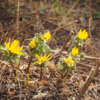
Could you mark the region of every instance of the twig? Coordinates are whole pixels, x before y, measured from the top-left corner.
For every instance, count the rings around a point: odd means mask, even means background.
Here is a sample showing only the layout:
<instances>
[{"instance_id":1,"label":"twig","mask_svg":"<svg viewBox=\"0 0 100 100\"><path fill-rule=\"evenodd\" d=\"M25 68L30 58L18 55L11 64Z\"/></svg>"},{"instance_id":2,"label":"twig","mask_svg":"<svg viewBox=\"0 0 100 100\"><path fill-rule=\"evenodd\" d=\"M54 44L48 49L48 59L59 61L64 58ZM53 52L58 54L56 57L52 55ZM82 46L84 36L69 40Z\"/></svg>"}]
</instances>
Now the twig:
<instances>
[{"instance_id":1,"label":"twig","mask_svg":"<svg viewBox=\"0 0 100 100\"><path fill-rule=\"evenodd\" d=\"M19 8L20 0L18 0L18 4L17 11L17 19L16 23L17 21L17 25L16 29L20 28L19 27ZM19 30L17 30L17 34L13 37L15 38L18 34L19 37Z\"/></svg>"},{"instance_id":2,"label":"twig","mask_svg":"<svg viewBox=\"0 0 100 100\"><path fill-rule=\"evenodd\" d=\"M91 29L92 18L89 18L89 32L90 38L92 38L91 31L90 27Z\"/></svg>"},{"instance_id":3,"label":"twig","mask_svg":"<svg viewBox=\"0 0 100 100\"><path fill-rule=\"evenodd\" d=\"M28 33L29 27L30 29L31 24L29 24L28 29L27 29L25 34L23 38L22 39L21 46L24 44L24 40L26 37ZM33 13L33 16L30 22L31 23L34 19L35 15L37 12L41 2L41 0L40 0L36 8L35 13L34 15Z\"/></svg>"},{"instance_id":4,"label":"twig","mask_svg":"<svg viewBox=\"0 0 100 100\"><path fill-rule=\"evenodd\" d=\"M63 79L69 75L69 71L66 71L62 78L63 78Z\"/></svg>"},{"instance_id":5,"label":"twig","mask_svg":"<svg viewBox=\"0 0 100 100\"><path fill-rule=\"evenodd\" d=\"M21 73L24 73L22 71L17 69L18 68L13 67L15 66L5 62L4 63L1 61L0 60L1 66L5 65L9 68L13 68L12 69L17 71Z\"/></svg>"},{"instance_id":6,"label":"twig","mask_svg":"<svg viewBox=\"0 0 100 100\"><path fill-rule=\"evenodd\" d=\"M19 96L19 100L21 100L21 91L22 93L21 89L21 85L19 80L18 83L20 93Z\"/></svg>"},{"instance_id":7,"label":"twig","mask_svg":"<svg viewBox=\"0 0 100 100\"><path fill-rule=\"evenodd\" d=\"M82 87L80 92L77 98L76 99L76 100L80 100L81 98L84 94L90 85L91 82L96 74L97 71L100 65L100 61L97 66L95 67L97 68L92 68L90 72L89 76L86 81L85 83Z\"/></svg>"},{"instance_id":8,"label":"twig","mask_svg":"<svg viewBox=\"0 0 100 100\"><path fill-rule=\"evenodd\" d=\"M65 27L74 23L78 22L78 20L74 20L76 21L73 21L67 24L57 28L54 30L49 33L56 32L61 29ZM54 34L53 33L53 35L54 35Z\"/></svg>"},{"instance_id":9,"label":"twig","mask_svg":"<svg viewBox=\"0 0 100 100\"><path fill-rule=\"evenodd\" d=\"M69 35L65 41L65 42L60 51L59 51L51 57L51 59L55 56L59 54L60 56L62 52L66 46L66 44L69 40L71 36L72 32L72 30ZM59 27L56 29L52 31L57 31L62 28L69 25L74 23L78 21L76 20L74 21L69 23L65 25L60 27L59 29Z\"/></svg>"},{"instance_id":10,"label":"twig","mask_svg":"<svg viewBox=\"0 0 100 100\"><path fill-rule=\"evenodd\" d=\"M3 31L8 31L13 30L13 32L21 29L37 21L38 20L35 20L31 22L22 26L17 29L6 29ZM0 38L2 38L1 36Z\"/></svg>"},{"instance_id":11,"label":"twig","mask_svg":"<svg viewBox=\"0 0 100 100\"><path fill-rule=\"evenodd\" d=\"M77 0L70 10L69 11L62 20L58 26L56 30L55 28L56 31L53 31L54 32L53 35L57 34L56 33L57 30L58 32L58 29L62 29L58 27L60 27L66 18L69 14L79 1L80 0ZM49 40L48 45L50 43L53 37ZM65 27L65 26L64 25L64 27Z\"/></svg>"},{"instance_id":12,"label":"twig","mask_svg":"<svg viewBox=\"0 0 100 100\"><path fill-rule=\"evenodd\" d=\"M66 40L65 41L65 42L60 50L61 51L59 51L52 56L51 59L55 56L59 54L60 56L61 54L66 46L66 45L69 40L71 36L72 32L70 32L70 33Z\"/></svg>"},{"instance_id":13,"label":"twig","mask_svg":"<svg viewBox=\"0 0 100 100\"><path fill-rule=\"evenodd\" d=\"M95 60L100 60L100 58L89 56L85 55L84 57L88 59ZM52 52L56 53L60 50L51 50ZM68 52L64 51L62 53L67 56Z\"/></svg>"},{"instance_id":14,"label":"twig","mask_svg":"<svg viewBox=\"0 0 100 100\"><path fill-rule=\"evenodd\" d=\"M2 26L2 23L0 21L0 31L2 35L1 37L4 37L5 34ZM1 38L0 43L2 42L3 38Z\"/></svg>"},{"instance_id":15,"label":"twig","mask_svg":"<svg viewBox=\"0 0 100 100\"><path fill-rule=\"evenodd\" d=\"M90 30L91 25L92 21L91 9L91 0L90 1L90 13L89 24L89 34L91 38L92 38Z\"/></svg>"},{"instance_id":16,"label":"twig","mask_svg":"<svg viewBox=\"0 0 100 100\"><path fill-rule=\"evenodd\" d=\"M97 43L99 41L100 33L100 29L99 32L97 39Z\"/></svg>"},{"instance_id":17,"label":"twig","mask_svg":"<svg viewBox=\"0 0 100 100\"><path fill-rule=\"evenodd\" d=\"M91 14L91 0L90 1L90 19L92 17Z\"/></svg>"},{"instance_id":18,"label":"twig","mask_svg":"<svg viewBox=\"0 0 100 100\"><path fill-rule=\"evenodd\" d=\"M58 26L59 27L60 27L66 18L72 10L77 4L79 1L80 0L77 0L70 10L69 11L65 16L61 22Z\"/></svg>"},{"instance_id":19,"label":"twig","mask_svg":"<svg viewBox=\"0 0 100 100\"><path fill-rule=\"evenodd\" d=\"M90 38L92 38L91 31L90 27L91 28L92 19L91 12L91 0L90 1L90 12L89 25L89 31L88 31ZM85 53L87 53L87 45L86 43Z\"/></svg>"},{"instance_id":20,"label":"twig","mask_svg":"<svg viewBox=\"0 0 100 100\"><path fill-rule=\"evenodd\" d=\"M77 64L84 66L86 67L84 68L88 67L86 68L95 68L95 66L89 65L84 63L78 62Z\"/></svg>"}]
</instances>

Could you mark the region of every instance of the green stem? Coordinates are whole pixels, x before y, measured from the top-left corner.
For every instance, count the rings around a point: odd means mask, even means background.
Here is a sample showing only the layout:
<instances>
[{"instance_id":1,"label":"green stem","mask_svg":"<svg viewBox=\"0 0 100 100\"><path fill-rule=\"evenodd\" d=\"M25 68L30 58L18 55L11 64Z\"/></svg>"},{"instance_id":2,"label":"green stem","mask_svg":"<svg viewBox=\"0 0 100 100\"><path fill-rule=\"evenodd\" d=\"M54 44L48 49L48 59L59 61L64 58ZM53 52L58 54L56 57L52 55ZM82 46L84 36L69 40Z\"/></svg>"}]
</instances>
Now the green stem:
<instances>
[{"instance_id":1,"label":"green stem","mask_svg":"<svg viewBox=\"0 0 100 100\"><path fill-rule=\"evenodd\" d=\"M64 75L62 75L60 79L57 80L57 88L62 87L64 83L64 81L68 76L69 75L69 71L66 71Z\"/></svg>"},{"instance_id":2,"label":"green stem","mask_svg":"<svg viewBox=\"0 0 100 100\"><path fill-rule=\"evenodd\" d=\"M29 84L29 74L26 74L26 78L24 84L26 88Z\"/></svg>"},{"instance_id":3,"label":"green stem","mask_svg":"<svg viewBox=\"0 0 100 100\"><path fill-rule=\"evenodd\" d=\"M29 71L30 73L31 64L33 56L31 56L29 62L28 67L26 73L26 78L24 84L26 87L28 86L29 82Z\"/></svg>"},{"instance_id":4,"label":"green stem","mask_svg":"<svg viewBox=\"0 0 100 100\"><path fill-rule=\"evenodd\" d=\"M18 80L18 71L14 72L16 73L16 75L14 79L15 84L17 84ZM19 60L18 66L18 70L20 70L20 62Z\"/></svg>"}]
</instances>

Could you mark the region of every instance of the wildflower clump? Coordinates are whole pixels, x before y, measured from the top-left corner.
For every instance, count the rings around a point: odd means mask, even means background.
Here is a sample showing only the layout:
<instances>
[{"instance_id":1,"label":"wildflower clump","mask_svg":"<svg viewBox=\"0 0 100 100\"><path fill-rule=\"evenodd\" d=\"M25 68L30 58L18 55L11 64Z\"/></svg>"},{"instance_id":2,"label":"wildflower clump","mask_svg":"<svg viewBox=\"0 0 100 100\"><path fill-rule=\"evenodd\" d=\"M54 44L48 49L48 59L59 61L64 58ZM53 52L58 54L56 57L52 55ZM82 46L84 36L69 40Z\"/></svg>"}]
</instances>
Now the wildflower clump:
<instances>
[{"instance_id":1,"label":"wildflower clump","mask_svg":"<svg viewBox=\"0 0 100 100\"><path fill-rule=\"evenodd\" d=\"M43 35L40 33L41 34L36 34L36 36L30 41L28 49L31 55L35 55L42 54L42 53L47 51L47 52L51 50L50 47L45 43L48 42L44 40L44 36L47 41L50 37L50 33L47 33Z\"/></svg>"},{"instance_id":2,"label":"wildflower clump","mask_svg":"<svg viewBox=\"0 0 100 100\"><path fill-rule=\"evenodd\" d=\"M46 67L47 65L47 61L51 60L50 59L51 54L50 53L47 57L46 53L43 57L41 53L41 56L36 55L37 59L37 61L33 63L33 65L37 63L37 67Z\"/></svg>"},{"instance_id":3,"label":"wildflower clump","mask_svg":"<svg viewBox=\"0 0 100 100\"><path fill-rule=\"evenodd\" d=\"M57 64L57 68L61 75L61 78L57 80L56 88L57 87L58 88L63 86L63 82L66 78L69 73L73 73L72 72L75 68L76 64L75 61L74 61L72 56L70 55L69 54L68 58L59 58L59 60Z\"/></svg>"},{"instance_id":4,"label":"wildflower clump","mask_svg":"<svg viewBox=\"0 0 100 100\"><path fill-rule=\"evenodd\" d=\"M46 67L47 65L47 61L50 59L47 57L51 56L49 54L46 58L46 55L42 56L42 53L51 51L50 47L46 44L49 39L50 39L51 35L49 32L47 33L44 34L44 35L40 33L41 34L36 34L32 40L30 41L28 49L30 56L30 58L26 73L26 78L24 84L26 86L28 86L29 82L29 74L31 66L31 63L34 56L36 56L38 59L38 61L33 64L36 64L37 62L37 66L35 67L40 67L42 69L43 68L41 67ZM41 54L40 58L38 55L40 55ZM43 75L41 74L41 77ZM42 71L41 69L41 71L42 74Z\"/></svg>"},{"instance_id":5,"label":"wildflower clump","mask_svg":"<svg viewBox=\"0 0 100 100\"><path fill-rule=\"evenodd\" d=\"M71 57L70 55L68 58L64 58L63 60L68 66L72 67L74 63L74 62Z\"/></svg>"},{"instance_id":6,"label":"wildflower clump","mask_svg":"<svg viewBox=\"0 0 100 100\"><path fill-rule=\"evenodd\" d=\"M64 74L67 70L71 72L75 67L76 65L73 59L72 60L72 56L69 55L68 58L59 58L59 62L57 64L57 69L58 69L62 72L63 76Z\"/></svg>"},{"instance_id":7,"label":"wildflower clump","mask_svg":"<svg viewBox=\"0 0 100 100\"><path fill-rule=\"evenodd\" d=\"M9 38L9 42L6 43L5 41L5 44L6 48L7 48L9 53L18 54L20 55L24 53L20 52L20 49L21 51L23 47L18 47L19 40L14 40L12 44L11 45L10 47L10 40Z\"/></svg>"},{"instance_id":8,"label":"wildflower clump","mask_svg":"<svg viewBox=\"0 0 100 100\"><path fill-rule=\"evenodd\" d=\"M41 70L45 70L45 69L49 64L49 62L51 54L47 55L46 54L43 56L42 57L42 53L41 56L36 55L37 59L37 61L33 63L33 65L36 64L36 67L41 68L40 77L39 81L41 81L43 75L43 71Z\"/></svg>"},{"instance_id":9,"label":"wildflower clump","mask_svg":"<svg viewBox=\"0 0 100 100\"><path fill-rule=\"evenodd\" d=\"M71 51L71 54L68 55L68 58L59 58L59 60L57 64L57 68L62 74L62 78L66 77L66 72L72 73L72 72L75 68L76 64L81 60L84 60L84 53L80 53L79 55L79 48L73 47Z\"/></svg>"},{"instance_id":10,"label":"wildflower clump","mask_svg":"<svg viewBox=\"0 0 100 100\"><path fill-rule=\"evenodd\" d=\"M22 49L23 47L18 46L19 42L19 40L14 40L11 45L11 41L9 38L9 42L5 42L5 46L2 46L1 44L0 49L2 53L2 60L8 61L11 65L13 68L15 63L16 64L19 60L18 68L15 72L15 76L14 81L16 84L18 81L18 70L20 70L20 61L27 56L23 51L22 53Z\"/></svg>"},{"instance_id":11,"label":"wildflower clump","mask_svg":"<svg viewBox=\"0 0 100 100\"><path fill-rule=\"evenodd\" d=\"M19 58L20 60L20 56L24 55L23 54L22 49L23 47L18 46L19 42L19 40L14 40L12 43L12 45L10 41L11 41L9 38L9 42L5 42L5 46L0 46L0 48L3 54L2 57L2 59L10 62L11 63L16 63Z\"/></svg>"},{"instance_id":12,"label":"wildflower clump","mask_svg":"<svg viewBox=\"0 0 100 100\"><path fill-rule=\"evenodd\" d=\"M88 32L87 34L86 30L83 30L83 32L80 28L80 30L74 41L75 46L78 47L82 47L84 45L84 41L88 36Z\"/></svg>"}]
</instances>

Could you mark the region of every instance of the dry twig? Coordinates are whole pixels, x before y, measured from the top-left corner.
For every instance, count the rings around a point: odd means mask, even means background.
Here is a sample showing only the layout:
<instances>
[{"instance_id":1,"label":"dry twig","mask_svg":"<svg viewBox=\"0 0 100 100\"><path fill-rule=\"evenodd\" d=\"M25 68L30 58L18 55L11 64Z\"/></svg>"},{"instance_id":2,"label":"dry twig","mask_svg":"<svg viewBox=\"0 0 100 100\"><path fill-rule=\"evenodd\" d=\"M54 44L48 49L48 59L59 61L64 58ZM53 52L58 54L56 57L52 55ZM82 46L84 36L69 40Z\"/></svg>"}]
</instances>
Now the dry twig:
<instances>
[{"instance_id":1,"label":"dry twig","mask_svg":"<svg viewBox=\"0 0 100 100\"><path fill-rule=\"evenodd\" d=\"M27 29L25 34L23 38L22 39L21 46L24 44L24 40L26 37L28 33L29 27L30 29L31 24L29 24L28 29ZM34 19L35 15L37 12L41 2L41 0L40 0L36 8L35 13L34 15L33 13L33 16L30 22L31 23Z\"/></svg>"},{"instance_id":2,"label":"dry twig","mask_svg":"<svg viewBox=\"0 0 100 100\"><path fill-rule=\"evenodd\" d=\"M96 74L96 72L97 72L100 65L100 61L97 66L95 67L97 68L92 68L88 77L84 85L83 85L79 94L77 98L76 96L76 100L80 100L81 98L84 94L88 88L90 86L91 82Z\"/></svg>"}]
</instances>

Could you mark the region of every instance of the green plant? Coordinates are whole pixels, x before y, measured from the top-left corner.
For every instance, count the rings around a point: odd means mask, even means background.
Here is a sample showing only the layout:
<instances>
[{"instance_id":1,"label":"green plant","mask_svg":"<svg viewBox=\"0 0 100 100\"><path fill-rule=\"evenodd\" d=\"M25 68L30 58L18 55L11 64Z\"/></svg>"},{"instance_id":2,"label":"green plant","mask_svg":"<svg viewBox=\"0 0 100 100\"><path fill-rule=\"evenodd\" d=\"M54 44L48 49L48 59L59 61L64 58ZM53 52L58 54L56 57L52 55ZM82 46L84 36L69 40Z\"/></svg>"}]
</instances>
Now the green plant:
<instances>
[{"instance_id":1,"label":"green plant","mask_svg":"<svg viewBox=\"0 0 100 100\"><path fill-rule=\"evenodd\" d=\"M19 41L18 40L14 40L12 43L12 45L10 41L11 41L9 38L9 42L5 42L5 46L0 45L0 49L2 53L2 55L1 59L6 61L10 61L9 62L13 68L15 66L12 64L15 64L19 61L24 57L25 57L23 52L22 49L24 47L19 47L18 45ZM18 80L18 71L15 71L15 79L14 80L16 84ZM18 65L18 70L20 70L20 62Z\"/></svg>"},{"instance_id":2,"label":"green plant","mask_svg":"<svg viewBox=\"0 0 100 100\"><path fill-rule=\"evenodd\" d=\"M57 15L61 15L61 4L58 3L57 0L55 0L54 6L55 12Z\"/></svg>"},{"instance_id":3,"label":"green plant","mask_svg":"<svg viewBox=\"0 0 100 100\"><path fill-rule=\"evenodd\" d=\"M24 84L26 85L24 86L28 86L29 80L29 74L31 66L31 63L34 56L37 55L42 54L44 52L49 52L51 50L49 46L46 44L48 40L49 40L51 36L49 32L47 32L47 34L46 32L43 36L42 33L38 34L36 34L34 38L30 41L29 47L27 48L30 54L30 58L28 66L26 73L26 79Z\"/></svg>"},{"instance_id":4,"label":"green plant","mask_svg":"<svg viewBox=\"0 0 100 100\"><path fill-rule=\"evenodd\" d=\"M37 64L36 67L41 68L40 76L40 80L38 81L41 81L43 74L42 70L45 70L45 66L46 68L49 64L49 62L51 54L50 53L47 57L46 54L43 56L42 57L42 53L41 56L36 55L36 56L38 60L37 61L33 63L34 64L32 65Z\"/></svg>"},{"instance_id":5,"label":"green plant","mask_svg":"<svg viewBox=\"0 0 100 100\"><path fill-rule=\"evenodd\" d=\"M84 60L84 53L80 53L79 55L79 47L82 47L84 45L84 41L87 37L88 35L86 31L84 30L83 32L81 29L76 37L74 41L73 39L74 45L76 47L72 48L71 52L72 53L68 55L68 58L59 58L59 60L57 64L57 68L60 72L61 74L61 78L63 79L59 79L57 83L58 83L57 86L58 88L61 84L62 86L63 81L65 80L69 73L73 73L72 72L75 68L76 64L81 60Z\"/></svg>"},{"instance_id":6,"label":"green plant","mask_svg":"<svg viewBox=\"0 0 100 100\"><path fill-rule=\"evenodd\" d=\"M100 18L100 12L97 12L93 11L92 13L95 18Z\"/></svg>"}]
</instances>

